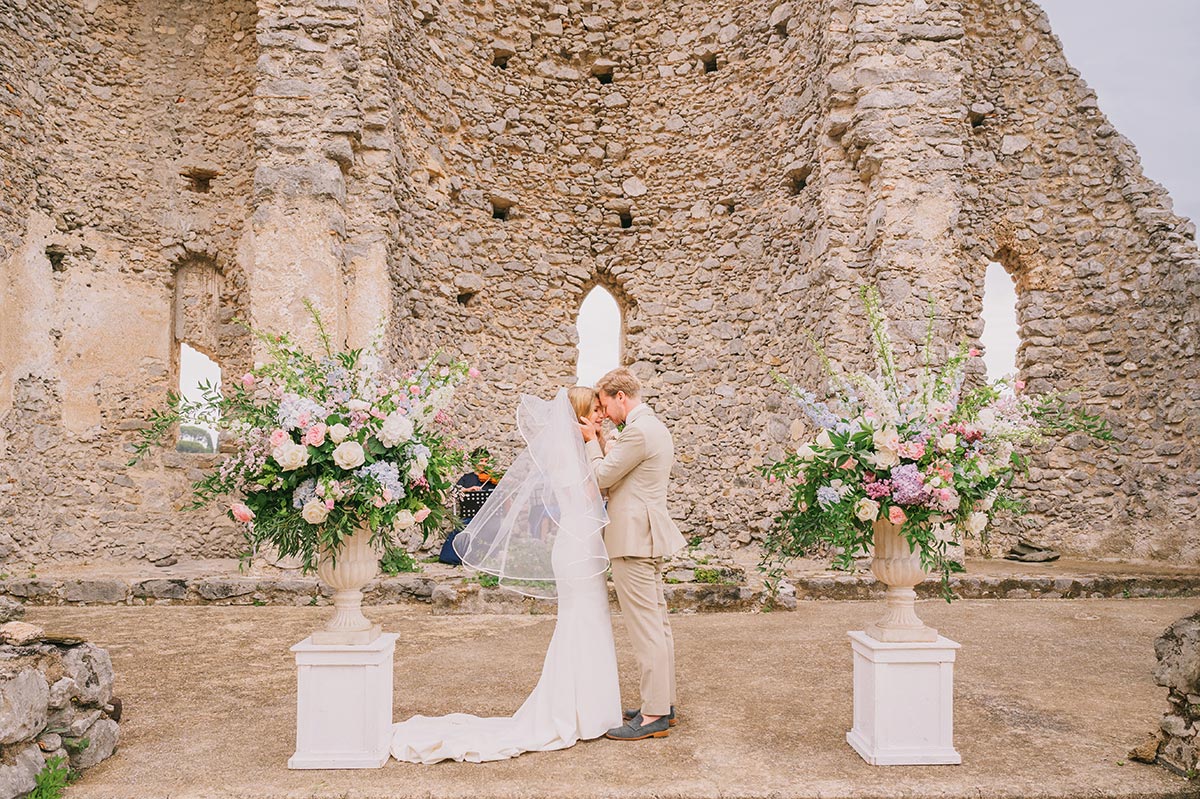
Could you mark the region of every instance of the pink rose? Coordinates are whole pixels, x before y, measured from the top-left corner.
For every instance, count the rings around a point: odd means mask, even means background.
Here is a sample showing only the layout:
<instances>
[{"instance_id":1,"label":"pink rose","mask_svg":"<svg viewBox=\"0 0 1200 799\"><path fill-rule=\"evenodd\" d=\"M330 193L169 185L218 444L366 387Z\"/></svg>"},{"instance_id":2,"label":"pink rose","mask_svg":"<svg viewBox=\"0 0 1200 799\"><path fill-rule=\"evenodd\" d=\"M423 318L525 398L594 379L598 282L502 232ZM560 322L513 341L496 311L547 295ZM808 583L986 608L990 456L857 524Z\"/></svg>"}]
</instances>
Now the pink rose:
<instances>
[{"instance_id":1,"label":"pink rose","mask_svg":"<svg viewBox=\"0 0 1200 799\"><path fill-rule=\"evenodd\" d=\"M233 503L231 507L232 514L238 522L247 523L251 521L255 518L255 514L249 507L242 503Z\"/></svg>"},{"instance_id":2,"label":"pink rose","mask_svg":"<svg viewBox=\"0 0 1200 799\"><path fill-rule=\"evenodd\" d=\"M419 395L421 392L421 387L418 385L414 385L409 388L411 394L415 395Z\"/></svg>"},{"instance_id":3,"label":"pink rose","mask_svg":"<svg viewBox=\"0 0 1200 799\"><path fill-rule=\"evenodd\" d=\"M332 510L335 506L335 501L332 497L325 500L325 506L328 510Z\"/></svg>"},{"instance_id":4,"label":"pink rose","mask_svg":"<svg viewBox=\"0 0 1200 799\"><path fill-rule=\"evenodd\" d=\"M431 513L430 509L426 507L422 507L421 509L414 514L414 520L418 523L423 522Z\"/></svg>"},{"instance_id":5,"label":"pink rose","mask_svg":"<svg viewBox=\"0 0 1200 799\"><path fill-rule=\"evenodd\" d=\"M288 438L287 432L281 429L277 429L271 433L269 441L272 448L273 449L277 448L285 442Z\"/></svg>"},{"instance_id":6,"label":"pink rose","mask_svg":"<svg viewBox=\"0 0 1200 799\"><path fill-rule=\"evenodd\" d=\"M981 355L981 351L977 348L972 347L968 352L969 357L978 357Z\"/></svg>"},{"instance_id":7,"label":"pink rose","mask_svg":"<svg viewBox=\"0 0 1200 799\"><path fill-rule=\"evenodd\" d=\"M475 367L471 367L468 371L469 377L474 378L478 378L481 376L481 372Z\"/></svg>"},{"instance_id":8,"label":"pink rose","mask_svg":"<svg viewBox=\"0 0 1200 799\"><path fill-rule=\"evenodd\" d=\"M256 379L253 374L247 373L242 376L241 381L242 385L248 389L254 387Z\"/></svg>"},{"instance_id":9,"label":"pink rose","mask_svg":"<svg viewBox=\"0 0 1200 799\"><path fill-rule=\"evenodd\" d=\"M386 500L381 496L377 496L372 500L372 504L377 508L381 508L385 506Z\"/></svg>"},{"instance_id":10,"label":"pink rose","mask_svg":"<svg viewBox=\"0 0 1200 799\"><path fill-rule=\"evenodd\" d=\"M327 426L323 423L318 423L308 428L305 433L304 438L304 443L315 447L319 447L324 443L327 430Z\"/></svg>"},{"instance_id":11,"label":"pink rose","mask_svg":"<svg viewBox=\"0 0 1200 799\"><path fill-rule=\"evenodd\" d=\"M898 506L892 505L889 510L888 515L889 520L892 524L899 525L903 524L907 519L907 517L903 510Z\"/></svg>"}]
</instances>

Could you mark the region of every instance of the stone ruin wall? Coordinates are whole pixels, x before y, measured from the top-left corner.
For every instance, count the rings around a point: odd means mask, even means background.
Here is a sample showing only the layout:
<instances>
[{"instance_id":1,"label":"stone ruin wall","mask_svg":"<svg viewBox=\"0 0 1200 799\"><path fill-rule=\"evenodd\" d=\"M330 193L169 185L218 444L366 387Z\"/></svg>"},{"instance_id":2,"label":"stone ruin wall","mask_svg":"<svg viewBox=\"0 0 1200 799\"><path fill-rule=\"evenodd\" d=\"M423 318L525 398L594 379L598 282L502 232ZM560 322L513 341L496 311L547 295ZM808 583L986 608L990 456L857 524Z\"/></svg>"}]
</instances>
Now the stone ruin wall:
<instances>
[{"instance_id":1,"label":"stone ruin wall","mask_svg":"<svg viewBox=\"0 0 1200 799\"><path fill-rule=\"evenodd\" d=\"M1143 178L1131 146L1108 126L1032 2L839 0L799 2L444 3L373 0L191 4L31 3L10 27L0 20L0 74L22 76L2 98L5 154L20 166L3 188L4 294L0 384L0 546L12 561L228 555L239 547L238 533L217 515L179 514L189 480L211 457L168 453L132 470L123 466L136 417L176 382L175 339L189 339L235 376L252 358L238 316L267 329L295 328L309 296L347 342L360 346L385 318L394 357L406 360L444 348L481 363L487 382L469 394L463 437L510 456L516 441L509 414L518 391L547 394L574 374L578 304L594 284L610 289L624 309L624 358L647 382L649 397L674 429L680 461L672 510L685 530L733 547L747 544L768 525L774 505L752 470L809 431L769 376L772 368L811 384L820 374L802 330L811 329L841 361L861 362L865 347L853 287L878 283L909 355L922 334L925 296L939 298L939 337L977 336L984 267L998 258L1019 281L1022 370L1033 388L1074 390L1117 425L1124 449L1114 456L1070 440L1041 455L1027 485L1035 513L1012 526L1076 555L1198 559L1195 513L1196 368L1197 258L1189 224L1171 215L1163 190ZM207 194L189 189L205 170L218 171ZM56 267L47 247L67 250Z\"/></svg>"},{"instance_id":2,"label":"stone ruin wall","mask_svg":"<svg viewBox=\"0 0 1200 799\"><path fill-rule=\"evenodd\" d=\"M1135 149L1101 114L1095 94L1067 63L1043 11L1032 3L1008 1L964 5L969 70L964 79L964 102L972 106L964 179L961 248L971 264L1000 261L1016 281L1021 342L1017 363L1031 390L1070 392L1112 422L1118 449L1109 452L1080 436L1068 437L1039 456L1025 484L1032 514L1013 525L1050 544L1093 555L1150 558L1195 563L1200 556L1197 491L1200 469L1194 446L1200 431L1200 267L1193 223L1176 215L1165 189L1143 176ZM983 270L978 266L967 313L977 313Z\"/></svg>"},{"instance_id":3,"label":"stone ruin wall","mask_svg":"<svg viewBox=\"0 0 1200 799\"><path fill-rule=\"evenodd\" d=\"M177 381L175 334L234 369L249 359L247 337L233 324L246 278L236 245L248 217L253 172L249 96L253 88L255 7L243 2L88 4L33 0L7 6L0 18L0 146L7 164L0 232L3 336L0 340L0 508L0 554L24 562L95 557L159 559L173 552L229 553L237 542L220 514L178 514L186 482L206 460L167 453L151 469L125 469L136 419ZM187 176L218 168L207 193L196 191Z\"/></svg>"}]
</instances>

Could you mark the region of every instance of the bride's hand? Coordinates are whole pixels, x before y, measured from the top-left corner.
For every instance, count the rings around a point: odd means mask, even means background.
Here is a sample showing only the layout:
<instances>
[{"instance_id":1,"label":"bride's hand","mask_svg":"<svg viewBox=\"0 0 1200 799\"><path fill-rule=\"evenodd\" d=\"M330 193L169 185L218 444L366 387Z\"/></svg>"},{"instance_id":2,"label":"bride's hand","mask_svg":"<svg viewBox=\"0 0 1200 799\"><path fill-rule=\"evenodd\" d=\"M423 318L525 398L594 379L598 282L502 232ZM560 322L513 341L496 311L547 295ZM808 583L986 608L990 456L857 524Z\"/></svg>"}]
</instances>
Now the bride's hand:
<instances>
[{"instance_id":1,"label":"bride's hand","mask_svg":"<svg viewBox=\"0 0 1200 799\"><path fill-rule=\"evenodd\" d=\"M598 429L598 425L582 417L579 417L579 425L581 433L585 442L589 442L597 439L599 433Z\"/></svg>"}]
</instances>

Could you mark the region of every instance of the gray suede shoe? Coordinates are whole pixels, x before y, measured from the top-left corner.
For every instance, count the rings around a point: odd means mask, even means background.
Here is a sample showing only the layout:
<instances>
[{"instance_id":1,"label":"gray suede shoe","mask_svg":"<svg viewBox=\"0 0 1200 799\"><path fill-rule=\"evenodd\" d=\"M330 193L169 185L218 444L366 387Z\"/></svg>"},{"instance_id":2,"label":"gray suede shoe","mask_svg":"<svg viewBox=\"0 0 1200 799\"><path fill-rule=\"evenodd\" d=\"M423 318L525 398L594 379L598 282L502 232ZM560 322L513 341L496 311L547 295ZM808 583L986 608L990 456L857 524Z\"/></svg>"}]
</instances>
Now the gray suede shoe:
<instances>
[{"instance_id":1,"label":"gray suede shoe","mask_svg":"<svg viewBox=\"0 0 1200 799\"><path fill-rule=\"evenodd\" d=\"M635 718L628 721L622 726L608 731L605 737L615 740L628 741L635 741L650 738L664 738L669 736L669 717L661 717L657 721L647 724L641 724L642 718L640 712Z\"/></svg>"},{"instance_id":2,"label":"gray suede shoe","mask_svg":"<svg viewBox=\"0 0 1200 799\"><path fill-rule=\"evenodd\" d=\"M623 719L627 721L632 720L639 716L642 711L638 708L628 708L623 710ZM672 704L668 718L670 727L675 727L677 723L676 714L676 707Z\"/></svg>"}]
</instances>

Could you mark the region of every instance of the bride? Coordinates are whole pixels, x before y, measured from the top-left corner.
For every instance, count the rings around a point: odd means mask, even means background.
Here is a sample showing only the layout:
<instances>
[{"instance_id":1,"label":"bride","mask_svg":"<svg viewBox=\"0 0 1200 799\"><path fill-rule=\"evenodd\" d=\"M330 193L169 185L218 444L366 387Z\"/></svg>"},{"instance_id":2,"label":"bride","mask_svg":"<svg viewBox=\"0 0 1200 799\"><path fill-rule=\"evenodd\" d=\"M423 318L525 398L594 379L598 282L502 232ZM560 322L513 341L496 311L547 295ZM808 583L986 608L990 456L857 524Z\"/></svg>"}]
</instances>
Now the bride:
<instances>
[{"instance_id":1,"label":"bride","mask_svg":"<svg viewBox=\"0 0 1200 799\"><path fill-rule=\"evenodd\" d=\"M452 544L465 565L499 577L501 585L527 595L558 598L557 620L536 688L512 717L485 718L459 713L441 717L416 716L394 726L391 753L399 761L428 764L444 760L478 762L505 759L530 751L547 751L571 747L579 740L599 737L623 722L605 573L608 563L601 532L608 519L597 483L587 460L578 422L580 416L599 423L600 413L596 393L588 387L562 388L550 402L522 394L516 415L526 446L484 505Z\"/></svg>"}]
</instances>

